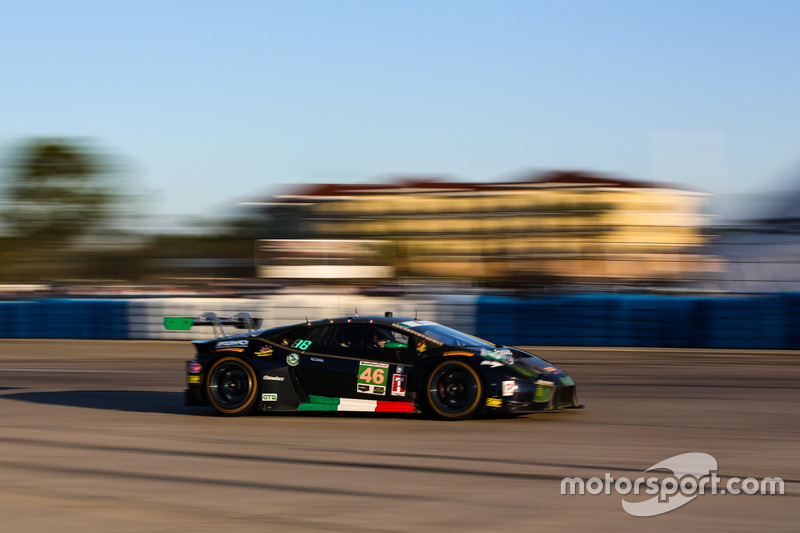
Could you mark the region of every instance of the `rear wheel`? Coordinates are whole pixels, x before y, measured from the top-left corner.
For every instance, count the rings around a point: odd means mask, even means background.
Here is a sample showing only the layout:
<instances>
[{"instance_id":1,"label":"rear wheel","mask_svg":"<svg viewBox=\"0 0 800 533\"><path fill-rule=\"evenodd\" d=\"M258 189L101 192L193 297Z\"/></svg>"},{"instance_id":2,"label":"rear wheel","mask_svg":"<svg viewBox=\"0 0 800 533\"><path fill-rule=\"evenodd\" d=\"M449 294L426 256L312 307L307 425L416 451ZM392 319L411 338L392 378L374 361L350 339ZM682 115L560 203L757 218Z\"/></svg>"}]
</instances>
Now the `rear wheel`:
<instances>
[{"instance_id":1,"label":"rear wheel","mask_svg":"<svg viewBox=\"0 0 800 533\"><path fill-rule=\"evenodd\" d=\"M433 412L441 418L452 420L461 420L471 418L478 411L483 394L483 388L481 380L477 372L467 363L457 360L448 360L440 363L433 369L426 382L426 395L428 404Z\"/></svg>"},{"instance_id":2,"label":"rear wheel","mask_svg":"<svg viewBox=\"0 0 800 533\"><path fill-rule=\"evenodd\" d=\"M225 357L214 363L209 371L206 383L206 390L210 403L219 413L230 416L244 415L256 405L257 381L255 373L251 366L240 359L235 357Z\"/></svg>"}]
</instances>

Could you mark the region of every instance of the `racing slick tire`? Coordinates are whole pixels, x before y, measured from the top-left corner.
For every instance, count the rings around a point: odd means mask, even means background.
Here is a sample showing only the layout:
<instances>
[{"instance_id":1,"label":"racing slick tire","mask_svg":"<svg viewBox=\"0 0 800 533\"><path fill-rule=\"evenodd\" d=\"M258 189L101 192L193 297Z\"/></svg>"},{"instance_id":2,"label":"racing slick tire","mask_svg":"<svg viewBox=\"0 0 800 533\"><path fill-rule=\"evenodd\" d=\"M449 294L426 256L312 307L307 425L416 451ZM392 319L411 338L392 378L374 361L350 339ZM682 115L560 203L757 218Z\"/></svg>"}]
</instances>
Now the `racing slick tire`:
<instances>
[{"instance_id":1,"label":"racing slick tire","mask_svg":"<svg viewBox=\"0 0 800 533\"><path fill-rule=\"evenodd\" d=\"M224 357L215 362L208 373L205 385L207 396L213 408L221 414L228 416L238 416L246 414L253 409L257 402L258 382L255 372L251 366L237 357Z\"/></svg>"},{"instance_id":2,"label":"racing slick tire","mask_svg":"<svg viewBox=\"0 0 800 533\"><path fill-rule=\"evenodd\" d=\"M426 381L425 395L428 406L435 415L443 419L452 420L463 420L473 417L481 407L481 403L484 393L481 379L476 370L465 362L458 360L447 360L440 363L433 368Z\"/></svg>"}]
</instances>

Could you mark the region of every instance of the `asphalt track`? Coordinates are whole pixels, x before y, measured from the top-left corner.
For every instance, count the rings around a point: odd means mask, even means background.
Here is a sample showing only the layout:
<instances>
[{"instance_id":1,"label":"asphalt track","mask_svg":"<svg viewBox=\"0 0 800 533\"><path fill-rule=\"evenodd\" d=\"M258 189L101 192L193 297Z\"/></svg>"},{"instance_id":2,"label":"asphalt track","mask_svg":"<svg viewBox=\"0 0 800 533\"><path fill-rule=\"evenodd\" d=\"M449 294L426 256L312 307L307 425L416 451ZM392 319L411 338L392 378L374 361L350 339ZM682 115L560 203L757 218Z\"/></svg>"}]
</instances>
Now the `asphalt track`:
<instances>
[{"instance_id":1,"label":"asphalt track","mask_svg":"<svg viewBox=\"0 0 800 533\"><path fill-rule=\"evenodd\" d=\"M193 352L188 342L24 341L0 340L0 522L3 531L251 531L390 532L669 531L799 531L800 519L800 353L541 348L535 351L566 369L575 378L585 410L510 418L444 422L409 416L334 414L260 415L242 418L221 418L204 408L182 406L183 362ZM704 494L672 512L646 518L629 516L621 507L622 495L561 495L561 481L565 476L638 479L646 469L666 458L689 452L706 452L716 458L721 479L780 477L785 481L786 495Z\"/></svg>"}]
</instances>

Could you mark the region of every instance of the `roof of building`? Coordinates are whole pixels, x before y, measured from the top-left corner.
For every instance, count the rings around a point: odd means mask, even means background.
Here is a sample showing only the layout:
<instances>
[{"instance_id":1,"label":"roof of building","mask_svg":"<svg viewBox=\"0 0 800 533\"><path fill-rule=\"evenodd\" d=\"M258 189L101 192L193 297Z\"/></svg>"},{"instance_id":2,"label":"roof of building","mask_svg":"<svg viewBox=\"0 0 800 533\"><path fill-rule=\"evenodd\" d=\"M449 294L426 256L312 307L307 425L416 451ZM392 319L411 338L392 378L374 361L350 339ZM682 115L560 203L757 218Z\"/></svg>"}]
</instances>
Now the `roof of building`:
<instances>
[{"instance_id":1,"label":"roof of building","mask_svg":"<svg viewBox=\"0 0 800 533\"><path fill-rule=\"evenodd\" d=\"M489 182L474 182L452 181L439 177L395 177L391 182L350 184L306 184L298 186L292 191L275 197L262 203L288 203L305 200L319 201L394 194L457 195L466 195L532 189L668 189L689 192L689 189L653 182L624 179L602 174L579 171L551 171L542 173L536 173L515 181Z\"/></svg>"}]
</instances>

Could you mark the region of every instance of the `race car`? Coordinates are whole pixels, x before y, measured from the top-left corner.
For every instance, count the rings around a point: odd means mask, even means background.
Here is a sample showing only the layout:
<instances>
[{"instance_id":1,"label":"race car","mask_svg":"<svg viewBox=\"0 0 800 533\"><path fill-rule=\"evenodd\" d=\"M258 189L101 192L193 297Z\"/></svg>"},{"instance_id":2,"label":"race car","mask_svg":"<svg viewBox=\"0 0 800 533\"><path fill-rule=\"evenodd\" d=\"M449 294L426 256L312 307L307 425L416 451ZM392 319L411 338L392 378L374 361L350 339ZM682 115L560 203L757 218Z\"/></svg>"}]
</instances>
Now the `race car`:
<instances>
[{"instance_id":1,"label":"race car","mask_svg":"<svg viewBox=\"0 0 800 533\"><path fill-rule=\"evenodd\" d=\"M185 404L210 406L222 415L237 416L256 411L356 411L410 413L426 413L446 420L464 420L479 414L518 414L583 407L577 400L576 386L570 376L546 360L517 348L501 346L434 322L406 317L394 317L388 312L383 316L356 316L311 321L267 329L258 329L262 322L243 312L228 318L209 313L196 318L168 317L163 321L167 329L187 330L196 325L213 325L220 336L212 340L194 340L196 356L186 364ZM226 336L223 329L227 325L250 330L246 333Z\"/></svg>"}]
</instances>

